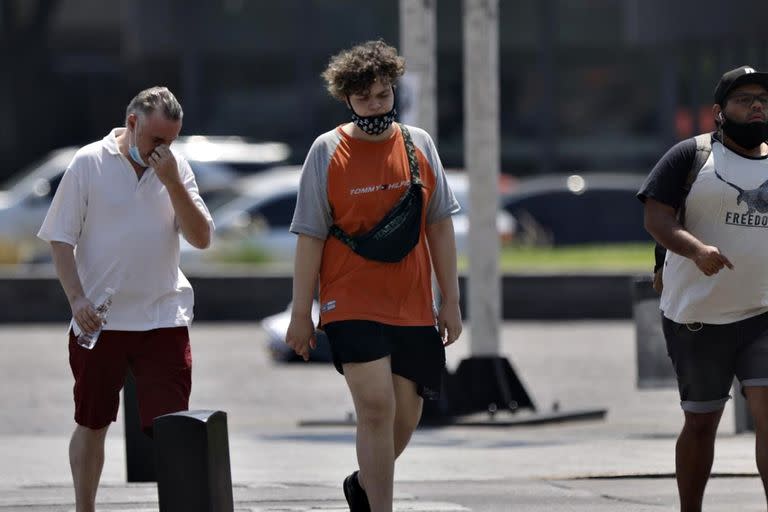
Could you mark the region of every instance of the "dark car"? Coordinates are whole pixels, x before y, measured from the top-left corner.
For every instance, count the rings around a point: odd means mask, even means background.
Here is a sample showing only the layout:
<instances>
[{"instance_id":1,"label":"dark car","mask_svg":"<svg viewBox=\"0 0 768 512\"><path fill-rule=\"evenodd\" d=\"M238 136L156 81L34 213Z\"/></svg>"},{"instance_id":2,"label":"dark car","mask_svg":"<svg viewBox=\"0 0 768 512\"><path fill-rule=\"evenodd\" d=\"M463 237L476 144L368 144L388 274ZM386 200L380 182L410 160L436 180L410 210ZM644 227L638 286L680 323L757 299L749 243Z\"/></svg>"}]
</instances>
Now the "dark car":
<instances>
[{"instance_id":1,"label":"dark car","mask_svg":"<svg viewBox=\"0 0 768 512\"><path fill-rule=\"evenodd\" d=\"M617 174L585 173L569 175L550 175L521 179L514 191L503 198L503 208L516 218L518 225L518 239L554 245L569 245L597 243L642 242L652 240L643 225L643 205L635 196L646 177L639 174Z\"/></svg>"}]
</instances>

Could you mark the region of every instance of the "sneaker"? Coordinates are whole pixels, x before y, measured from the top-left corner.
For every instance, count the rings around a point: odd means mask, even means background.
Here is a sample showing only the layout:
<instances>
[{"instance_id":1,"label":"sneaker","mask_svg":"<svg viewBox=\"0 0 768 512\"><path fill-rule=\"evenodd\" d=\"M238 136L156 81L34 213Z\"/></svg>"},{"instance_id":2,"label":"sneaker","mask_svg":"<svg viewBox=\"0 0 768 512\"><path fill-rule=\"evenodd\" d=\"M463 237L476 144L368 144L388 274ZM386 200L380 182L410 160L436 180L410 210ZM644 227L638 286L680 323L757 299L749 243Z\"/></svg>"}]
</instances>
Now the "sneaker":
<instances>
[{"instance_id":1,"label":"sneaker","mask_svg":"<svg viewBox=\"0 0 768 512\"><path fill-rule=\"evenodd\" d=\"M358 478L358 471L355 471L344 479L343 485L343 489L345 497L349 506L350 512L370 512L370 506L365 492L360 485Z\"/></svg>"}]
</instances>

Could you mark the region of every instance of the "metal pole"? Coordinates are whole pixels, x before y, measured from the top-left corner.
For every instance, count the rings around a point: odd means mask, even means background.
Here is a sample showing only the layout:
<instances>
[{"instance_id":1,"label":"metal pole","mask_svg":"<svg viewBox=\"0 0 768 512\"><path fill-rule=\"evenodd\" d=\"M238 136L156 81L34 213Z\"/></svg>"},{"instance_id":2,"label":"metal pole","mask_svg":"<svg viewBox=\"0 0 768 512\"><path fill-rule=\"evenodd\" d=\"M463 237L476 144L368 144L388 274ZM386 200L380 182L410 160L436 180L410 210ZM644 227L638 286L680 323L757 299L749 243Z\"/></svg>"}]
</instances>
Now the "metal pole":
<instances>
[{"instance_id":1,"label":"metal pole","mask_svg":"<svg viewBox=\"0 0 768 512\"><path fill-rule=\"evenodd\" d=\"M400 100L404 102L405 112L401 111L400 119L407 124L412 124L425 129L437 142L436 73L437 66L436 49L436 0L400 0L400 53L405 57L407 66L406 73L402 80L400 94L409 96Z\"/></svg>"},{"instance_id":2,"label":"metal pole","mask_svg":"<svg viewBox=\"0 0 768 512\"><path fill-rule=\"evenodd\" d=\"M500 295L500 284L498 264L499 252L499 241L496 226L500 159L498 23L498 0L463 0L464 44L464 134L465 168L470 177L469 242L469 295L468 308L471 325L471 356L493 356L499 353Z\"/></svg>"}]
</instances>

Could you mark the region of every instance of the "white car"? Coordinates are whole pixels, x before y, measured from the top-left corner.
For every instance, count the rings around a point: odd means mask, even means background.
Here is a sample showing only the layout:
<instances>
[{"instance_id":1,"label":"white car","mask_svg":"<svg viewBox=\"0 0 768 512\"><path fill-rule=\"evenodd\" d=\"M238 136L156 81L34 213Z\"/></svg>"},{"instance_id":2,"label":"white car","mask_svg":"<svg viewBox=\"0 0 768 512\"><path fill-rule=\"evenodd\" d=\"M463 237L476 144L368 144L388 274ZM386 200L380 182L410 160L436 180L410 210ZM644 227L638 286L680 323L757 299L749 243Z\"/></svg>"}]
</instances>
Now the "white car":
<instances>
[{"instance_id":1,"label":"white car","mask_svg":"<svg viewBox=\"0 0 768 512\"><path fill-rule=\"evenodd\" d=\"M44 219L54 195L66 169L78 149L77 147L67 147L52 151L41 160L13 176L4 189L0 191L0 263L36 262L50 261L50 254L47 245L35 237ZM200 161L187 158L182 145L178 149L174 144L173 148L188 159L195 175L200 192L210 209L229 201L237 195L232 188L237 179L238 174L230 166L214 161Z\"/></svg>"},{"instance_id":2,"label":"white car","mask_svg":"<svg viewBox=\"0 0 768 512\"><path fill-rule=\"evenodd\" d=\"M194 265L211 261L220 261L232 258L241 261L245 258L255 258L258 262L292 260L295 249L295 236L288 231L295 207L301 172L301 166L286 166L274 168L240 180L236 186L240 196L212 211L212 216L216 227L211 247L205 250L198 250L182 239L181 250L181 265Z\"/></svg>"},{"instance_id":3,"label":"white car","mask_svg":"<svg viewBox=\"0 0 768 512\"><path fill-rule=\"evenodd\" d=\"M232 259L238 261L251 258L256 261L291 262L295 253L296 236L288 231L296 204L301 172L300 166L287 166L276 168L242 180L238 186L241 196L222 206L212 213L216 229L211 249L202 252L186 243L182 243L182 264L196 264L208 261L219 261ZM446 172L448 182L463 210L453 217L458 255L465 255L468 250L469 215L469 184L466 174L459 172ZM509 242L514 235L516 226L515 219L506 211L499 209L496 221L501 243Z\"/></svg>"}]
</instances>

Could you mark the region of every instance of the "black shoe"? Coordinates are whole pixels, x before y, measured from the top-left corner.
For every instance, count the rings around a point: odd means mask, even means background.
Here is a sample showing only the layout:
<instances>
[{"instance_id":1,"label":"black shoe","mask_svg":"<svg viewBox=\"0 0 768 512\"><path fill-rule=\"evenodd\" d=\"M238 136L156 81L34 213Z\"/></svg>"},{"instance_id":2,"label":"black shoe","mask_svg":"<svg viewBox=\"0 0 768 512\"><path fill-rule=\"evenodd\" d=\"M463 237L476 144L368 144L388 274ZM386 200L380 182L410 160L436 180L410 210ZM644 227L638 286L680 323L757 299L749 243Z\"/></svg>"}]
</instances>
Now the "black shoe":
<instances>
[{"instance_id":1,"label":"black shoe","mask_svg":"<svg viewBox=\"0 0 768 512\"><path fill-rule=\"evenodd\" d=\"M343 489L345 497L349 506L350 512L370 512L370 507L366 493L360 485L358 478L358 471L355 471L344 479L343 485Z\"/></svg>"}]
</instances>

